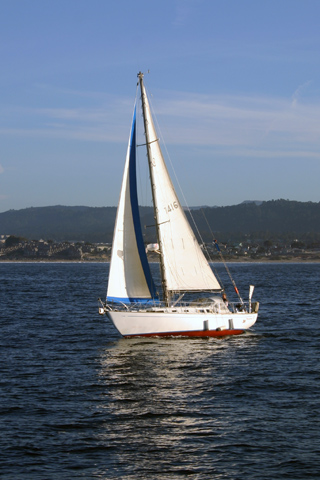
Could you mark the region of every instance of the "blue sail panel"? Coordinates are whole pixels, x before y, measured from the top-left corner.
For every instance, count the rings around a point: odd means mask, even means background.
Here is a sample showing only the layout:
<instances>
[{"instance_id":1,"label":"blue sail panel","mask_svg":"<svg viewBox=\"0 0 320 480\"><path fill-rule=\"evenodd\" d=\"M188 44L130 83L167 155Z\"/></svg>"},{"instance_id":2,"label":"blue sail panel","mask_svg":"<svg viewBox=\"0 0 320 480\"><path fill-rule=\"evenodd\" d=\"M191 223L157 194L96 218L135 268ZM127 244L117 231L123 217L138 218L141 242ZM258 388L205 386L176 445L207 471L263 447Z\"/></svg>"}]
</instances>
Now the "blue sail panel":
<instances>
[{"instance_id":1,"label":"blue sail panel","mask_svg":"<svg viewBox=\"0 0 320 480\"><path fill-rule=\"evenodd\" d=\"M134 112L132 129L131 134L131 146L130 150L129 173L130 195L132 215L134 226L136 241L139 254L146 281L152 298L157 298L156 290L148 262L143 239L140 217L139 210L137 190L136 167L136 106Z\"/></svg>"},{"instance_id":2,"label":"blue sail panel","mask_svg":"<svg viewBox=\"0 0 320 480\"><path fill-rule=\"evenodd\" d=\"M127 304L137 303L150 304L154 305L152 304L158 303L158 299L156 298L142 298L136 297L138 298L130 297L122 297L124 298L118 297L109 297L108 295L108 302L120 303Z\"/></svg>"}]
</instances>

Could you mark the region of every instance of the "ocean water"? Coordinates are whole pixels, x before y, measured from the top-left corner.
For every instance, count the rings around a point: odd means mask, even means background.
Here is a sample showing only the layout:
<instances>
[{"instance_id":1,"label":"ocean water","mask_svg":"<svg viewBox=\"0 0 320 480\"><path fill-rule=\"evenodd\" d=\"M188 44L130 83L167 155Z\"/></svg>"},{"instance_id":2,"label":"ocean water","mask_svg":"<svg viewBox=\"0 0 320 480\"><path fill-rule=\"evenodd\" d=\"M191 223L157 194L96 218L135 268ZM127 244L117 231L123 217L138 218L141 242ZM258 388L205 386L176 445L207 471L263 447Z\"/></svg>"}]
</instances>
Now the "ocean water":
<instances>
[{"instance_id":1,"label":"ocean water","mask_svg":"<svg viewBox=\"0 0 320 480\"><path fill-rule=\"evenodd\" d=\"M256 286L254 299L260 302L258 322L248 334L217 339L153 338L122 339L105 317L98 316L98 297L105 298L108 265L104 264L0 263L0 479L5 480L119 479L227 479L238 480L320 479L320 264L229 264L243 299L247 297L249 283ZM228 282L219 267L223 281Z\"/></svg>"}]
</instances>

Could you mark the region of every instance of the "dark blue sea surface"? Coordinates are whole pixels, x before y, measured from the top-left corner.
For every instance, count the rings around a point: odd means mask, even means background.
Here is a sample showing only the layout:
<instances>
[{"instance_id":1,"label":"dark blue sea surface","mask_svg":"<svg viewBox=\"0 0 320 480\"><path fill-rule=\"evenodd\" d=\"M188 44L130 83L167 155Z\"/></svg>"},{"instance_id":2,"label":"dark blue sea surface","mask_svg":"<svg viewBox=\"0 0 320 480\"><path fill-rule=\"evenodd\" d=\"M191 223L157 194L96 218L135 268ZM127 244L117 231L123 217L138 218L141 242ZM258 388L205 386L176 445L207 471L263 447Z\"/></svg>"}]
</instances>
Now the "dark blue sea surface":
<instances>
[{"instance_id":1,"label":"dark blue sea surface","mask_svg":"<svg viewBox=\"0 0 320 480\"><path fill-rule=\"evenodd\" d=\"M320 264L228 264L243 298L247 298L249 283L256 286L254 300L261 302L258 321L248 334L217 339L182 338L122 339L106 318L98 315L98 297L105 298L108 264L70 263L0 263L0 479L6 480L119 479L224 479L241 480L320 479ZM225 285L227 278L218 267Z\"/></svg>"}]
</instances>

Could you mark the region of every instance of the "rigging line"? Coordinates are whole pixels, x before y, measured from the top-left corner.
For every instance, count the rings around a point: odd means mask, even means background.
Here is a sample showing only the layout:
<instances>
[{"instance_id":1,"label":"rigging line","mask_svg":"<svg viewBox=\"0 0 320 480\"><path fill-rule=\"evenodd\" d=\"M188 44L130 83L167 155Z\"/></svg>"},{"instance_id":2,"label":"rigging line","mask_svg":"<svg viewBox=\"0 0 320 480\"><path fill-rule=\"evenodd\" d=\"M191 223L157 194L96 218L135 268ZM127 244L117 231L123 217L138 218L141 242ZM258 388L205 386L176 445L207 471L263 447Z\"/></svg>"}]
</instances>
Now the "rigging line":
<instances>
[{"instance_id":1,"label":"rigging line","mask_svg":"<svg viewBox=\"0 0 320 480\"><path fill-rule=\"evenodd\" d=\"M137 147L146 146L159 141L159 138L158 138L154 140L153 141L141 144L138 144Z\"/></svg>"},{"instance_id":2,"label":"rigging line","mask_svg":"<svg viewBox=\"0 0 320 480\"><path fill-rule=\"evenodd\" d=\"M221 251L218 244L217 240L215 240L215 236L213 234L212 230L208 221L202 208L201 207L201 211L203 215L211 234L215 245L221 260L222 261L231 281L235 291L236 292L241 303L243 305L244 303L241 297L235 282L227 265L225 261Z\"/></svg>"},{"instance_id":3,"label":"rigging line","mask_svg":"<svg viewBox=\"0 0 320 480\"><path fill-rule=\"evenodd\" d=\"M154 227L157 225L155 224L151 225L145 225L145 228L149 228ZM162 225L163 224L171 222L168 220L166 221L165 221L158 223L158 225Z\"/></svg>"}]
</instances>

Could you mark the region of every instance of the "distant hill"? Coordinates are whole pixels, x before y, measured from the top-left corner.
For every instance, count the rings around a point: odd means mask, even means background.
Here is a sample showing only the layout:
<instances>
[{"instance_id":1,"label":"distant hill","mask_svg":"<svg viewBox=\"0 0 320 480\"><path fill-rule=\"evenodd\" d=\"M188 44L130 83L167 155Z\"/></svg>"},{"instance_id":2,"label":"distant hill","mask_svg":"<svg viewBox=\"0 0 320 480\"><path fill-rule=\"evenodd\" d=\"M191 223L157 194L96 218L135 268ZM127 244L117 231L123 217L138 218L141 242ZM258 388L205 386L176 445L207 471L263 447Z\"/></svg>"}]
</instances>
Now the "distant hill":
<instances>
[{"instance_id":1,"label":"distant hill","mask_svg":"<svg viewBox=\"0 0 320 480\"><path fill-rule=\"evenodd\" d=\"M213 234L221 241L233 239L238 241L243 240L247 237L264 239L274 237L291 239L295 237L299 238L320 239L320 203L291 201L287 200L273 200L265 202L245 202L238 205L225 207L201 207L192 209L192 215L204 240L211 241ZM0 214L0 235L14 235L37 240L41 239L59 241L112 242L114 224L116 213L116 207L84 207L50 206L52 207L37 207L18 210L11 210ZM153 212L151 207L141 207L141 220L146 241L155 241Z\"/></svg>"},{"instance_id":2,"label":"distant hill","mask_svg":"<svg viewBox=\"0 0 320 480\"><path fill-rule=\"evenodd\" d=\"M59 206L51 206L47 207L34 207L18 210L10 210L0 214L0 234L7 234L21 236L31 240L48 239L59 241L83 241L94 242L99 241L103 242L110 241L110 233L112 239L112 233L116 212L116 207L105 207L97 208L81 206L77 207Z\"/></svg>"},{"instance_id":3,"label":"distant hill","mask_svg":"<svg viewBox=\"0 0 320 480\"><path fill-rule=\"evenodd\" d=\"M195 221L205 241L211 237L210 229L221 239L234 238L245 240L245 236L264 239L273 237L274 238L290 239L294 236L311 240L315 238L319 239L320 231L320 203L291 201L287 200L274 200L263 202L244 202L238 205L225 207L210 208L206 208L201 211L192 212Z\"/></svg>"}]
</instances>

